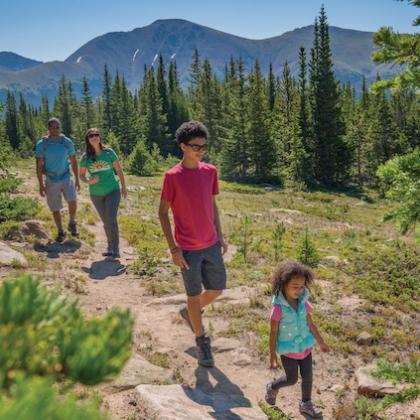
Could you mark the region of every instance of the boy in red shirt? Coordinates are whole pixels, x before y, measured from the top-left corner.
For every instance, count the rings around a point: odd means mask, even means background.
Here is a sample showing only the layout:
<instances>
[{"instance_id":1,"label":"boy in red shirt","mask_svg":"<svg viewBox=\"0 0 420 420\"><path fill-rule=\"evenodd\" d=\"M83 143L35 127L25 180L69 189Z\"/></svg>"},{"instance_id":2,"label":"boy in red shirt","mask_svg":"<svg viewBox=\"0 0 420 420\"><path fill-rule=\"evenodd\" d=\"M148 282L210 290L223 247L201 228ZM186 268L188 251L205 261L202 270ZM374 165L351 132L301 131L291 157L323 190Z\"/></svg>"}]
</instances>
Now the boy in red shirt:
<instances>
[{"instance_id":1,"label":"boy in red shirt","mask_svg":"<svg viewBox=\"0 0 420 420\"><path fill-rule=\"evenodd\" d=\"M189 121L181 125L176 132L176 138L178 145L183 153L182 161L166 172L164 176L159 212L161 225L169 246L173 261L181 270L187 295L187 307L183 308L180 313L190 326L196 337L198 364L207 367L214 367L214 362L211 351L210 338L206 335L202 325L202 308L215 300L226 286L226 272L222 256L226 252L228 247L223 238L215 197L219 192L216 168L212 165L201 161L208 147L208 131L202 123L197 121ZM173 235L168 212L171 207L175 226L175 239ZM201 289L204 284L204 293Z\"/></svg>"}]
</instances>

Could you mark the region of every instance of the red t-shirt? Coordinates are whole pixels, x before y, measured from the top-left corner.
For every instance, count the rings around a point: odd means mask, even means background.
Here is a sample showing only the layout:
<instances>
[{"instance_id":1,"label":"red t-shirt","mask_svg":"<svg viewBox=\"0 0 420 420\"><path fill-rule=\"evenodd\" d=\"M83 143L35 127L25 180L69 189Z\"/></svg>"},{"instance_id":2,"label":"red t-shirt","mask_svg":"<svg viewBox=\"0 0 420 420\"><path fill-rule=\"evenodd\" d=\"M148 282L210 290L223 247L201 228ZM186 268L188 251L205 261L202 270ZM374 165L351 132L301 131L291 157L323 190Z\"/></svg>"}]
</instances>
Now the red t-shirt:
<instances>
[{"instance_id":1,"label":"red t-shirt","mask_svg":"<svg viewBox=\"0 0 420 420\"><path fill-rule=\"evenodd\" d=\"M171 209L174 217L175 231L175 239L179 247L183 250L198 250L207 248L215 244L218 240L215 222L213 196L219 193L217 174L217 169L211 164L200 162L198 168L194 169L190 169L186 168L180 163L176 165L165 173L161 195L161 199L170 203Z\"/></svg>"}]
</instances>

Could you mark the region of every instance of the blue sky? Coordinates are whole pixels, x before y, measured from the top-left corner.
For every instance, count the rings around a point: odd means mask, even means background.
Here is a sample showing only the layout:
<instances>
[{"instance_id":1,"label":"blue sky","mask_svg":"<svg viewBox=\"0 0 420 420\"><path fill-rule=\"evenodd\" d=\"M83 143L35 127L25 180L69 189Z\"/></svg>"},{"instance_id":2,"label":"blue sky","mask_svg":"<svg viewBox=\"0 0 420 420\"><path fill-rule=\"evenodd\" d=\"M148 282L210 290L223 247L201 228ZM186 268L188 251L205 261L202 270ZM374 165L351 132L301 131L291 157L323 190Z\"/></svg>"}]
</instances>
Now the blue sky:
<instances>
[{"instance_id":1,"label":"blue sky","mask_svg":"<svg viewBox=\"0 0 420 420\"><path fill-rule=\"evenodd\" d=\"M374 31L383 26L391 26L401 32L415 32L411 23L418 13L418 9L403 2L392 0L227 0L73 0L0 0L0 51L11 51L40 61L63 60L85 43L97 36L114 31L129 31L135 28L145 26L158 19L181 18L226 32L252 39L261 39L278 35L295 28L312 24L323 2L325 6L330 25L360 30Z\"/></svg>"}]
</instances>

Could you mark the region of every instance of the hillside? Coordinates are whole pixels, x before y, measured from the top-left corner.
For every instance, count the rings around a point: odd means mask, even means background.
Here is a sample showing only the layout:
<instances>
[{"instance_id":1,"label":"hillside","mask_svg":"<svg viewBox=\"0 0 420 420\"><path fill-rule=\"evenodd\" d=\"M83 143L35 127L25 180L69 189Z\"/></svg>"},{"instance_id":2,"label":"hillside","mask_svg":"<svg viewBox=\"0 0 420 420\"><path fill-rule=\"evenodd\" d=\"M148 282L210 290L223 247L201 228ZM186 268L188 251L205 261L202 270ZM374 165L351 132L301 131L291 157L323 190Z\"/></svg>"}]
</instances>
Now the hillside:
<instances>
[{"instance_id":1,"label":"hillside","mask_svg":"<svg viewBox=\"0 0 420 420\"><path fill-rule=\"evenodd\" d=\"M278 190L271 186L259 187L223 182L218 199L223 226L230 248L226 261L228 272L228 288L221 299L205 311L205 325L212 337L215 350L216 369L197 368L191 332L177 313L185 302L180 274L170 261L157 217L161 177L143 178L128 176L129 196L122 206L120 220L123 243L121 264L104 260L100 254L105 245L104 233L85 190L80 197L79 221L82 227L80 240L67 240L61 246L48 239L16 237L5 240L8 245L24 254L29 265L26 269L17 265L0 267L0 280L28 270L41 277L44 283L68 296L77 296L85 312L93 316L106 313L114 306L129 307L136 321L131 358L121 378L97 387L80 389L80 398L98 395L113 419L172 418L264 419L257 404L264 398L264 386L275 374L268 370L268 319L271 304L269 277L276 264L273 249L273 231L280 222L286 228L280 248L280 259L294 258L306 228L321 257L311 292L315 318L333 351L322 355L317 347L314 352L314 401L323 408L325 419L353 419L374 413L393 420L409 418L418 414L420 400L382 404L384 400L362 399L357 393L356 370L382 358L391 363L412 361L418 348L419 326L416 321L420 256L411 238L400 236L392 222L382 222L383 214L393 206L375 194L354 196L333 192L297 192ZM296 409L301 387L297 385L279 393L278 403L285 415L273 414L269 418L302 418ZM32 162L18 164L17 172L24 181L16 194L28 197L38 197ZM44 204L35 218L51 239L54 234L51 218ZM359 407L356 414L352 405L357 398ZM0 232L4 239L5 231L0 222Z\"/></svg>"},{"instance_id":2,"label":"hillside","mask_svg":"<svg viewBox=\"0 0 420 420\"><path fill-rule=\"evenodd\" d=\"M39 103L42 94L52 98L56 92L57 83L63 74L74 83L78 93L82 77L86 76L90 82L93 94L98 95L101 91L104 64L108 65L113 74L117 71L125 77L128 87L134 91L142 81L145 65L149 67L156 62L158 54L162 54L166 65L172 58L176 59L180 80L185 85L188 80L188 72L195 47L199 50L203 58L207 57L218 75L223 75L225 65L233 57L242 57L246 68L250 69L257 58L265 74L271 61L276 75L281 75L282 67L286 60L290 65L293 73L296 75L299 49L303 45L309 51L312 45L313 26L302 27L275 37L259 40L252 40L219 31L187 21L178 19L158 20L147 26L127 32L114 32L105 34L88 42L73 53L63 62L56 61L42 64L33 68L13 72L0 70L0 101L3 99L7 88L23 93L30 103ZM373 49L372 33L334 27L330 27L332 53L337 77L342 82L351 81L359 91L362 75L370 82L374 80L378 71L384 79L397 71L387 66L379 66L373 63L370 56Z\"/></svg>"}]
</instances>

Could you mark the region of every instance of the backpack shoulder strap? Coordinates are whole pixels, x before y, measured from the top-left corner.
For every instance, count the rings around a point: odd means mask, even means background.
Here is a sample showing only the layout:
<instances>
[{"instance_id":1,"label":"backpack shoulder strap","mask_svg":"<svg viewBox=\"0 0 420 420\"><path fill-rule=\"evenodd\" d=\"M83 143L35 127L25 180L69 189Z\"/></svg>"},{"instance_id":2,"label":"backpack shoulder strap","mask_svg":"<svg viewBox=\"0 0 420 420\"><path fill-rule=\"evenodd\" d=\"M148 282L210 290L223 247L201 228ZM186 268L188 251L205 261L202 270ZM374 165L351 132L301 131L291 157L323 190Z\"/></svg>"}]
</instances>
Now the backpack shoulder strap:
<instances>
[{"instance_id":1,"label":"backpack shoulder strap","mask_svg":"<svg viewBox=\"0 0 420 420\"><path fill-rule=\"evenodd\" d=\"M45 156L45 154L48 148L48 136L46 135L42 137L43 152Z\"/></svg>"},{"instance_id":2,"label":"backpack shoulder strap","mask_svg":"<svg viewBox=\"0 0 420 420\"><path fill-rule=\"evenodd\" d=\"M62 134L60 134L60 141L64 146L68 151L70 148L70 143L69 139Z\"/></svg>"}]
</instances>

